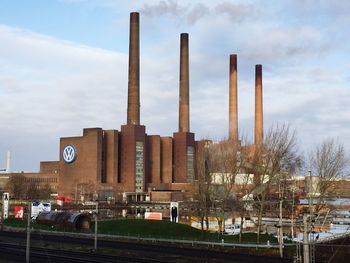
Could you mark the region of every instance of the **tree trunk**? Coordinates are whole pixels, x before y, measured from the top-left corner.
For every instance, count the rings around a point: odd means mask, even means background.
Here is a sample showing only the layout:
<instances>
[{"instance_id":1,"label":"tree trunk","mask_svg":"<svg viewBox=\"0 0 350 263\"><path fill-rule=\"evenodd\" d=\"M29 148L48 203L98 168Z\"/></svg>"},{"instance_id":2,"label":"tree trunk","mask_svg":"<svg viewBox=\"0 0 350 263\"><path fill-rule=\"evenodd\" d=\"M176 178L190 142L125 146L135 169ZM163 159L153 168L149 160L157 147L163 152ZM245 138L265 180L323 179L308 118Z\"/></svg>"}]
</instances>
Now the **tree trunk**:
<instances>
[{"instance_id":1,"label":"tree trunk","mask_svg":"<svg viewBox=\"0 0 350 263\"><path fill-rule=\"evenodd\" d=\"M203 215L199 216L201 217L201 237L203 240L205 236L204 231L204 216Z\"/></svg>"},{"instance_id":2,"label":"tree trunk","mask_svg":"<svg viewBox=\"0 0 350 263\"><path fill-rule=\"evenodd\" d=\"M240 228L239 238L239 242L240 244L242 240L243 226L243 215L241 215Z\"/></svg>"},{"instance_id":3,"label":"tree trunk","mask_svg":"<svg viewBox=\"0 0 350 263\"><path fill-rule=\"evenodd\" d=\"M217 218L218 224L218 233L217 231L218 235L218 240L222 239L221 238L222 233L222 229L223 223L222 218L218 217L220 218Z\"/></svg>"},{"instance_id":4,"label":"tree trunk","mask_svg":"<svg viewBox=\"0 0 350 263\"><path fill-rule=\"evenodd\" d=\"M208 215L205 216L206 226L206 238L208 238L208 235L207 234L209 230L209 220Z\"/></svg>"},{"instance_id":5,"label":"tree trunk","mask_svg":"<svg viewBox=\"0 0 350 263\"><path fill-rule=\"evenodd\" d=\"M257 237L257 242L259 245L260 241L260 234L262 222L262 216L264 204L263 202L260 202L260 204L258 216L258 222Z\"/></svg>"}]
</instances>

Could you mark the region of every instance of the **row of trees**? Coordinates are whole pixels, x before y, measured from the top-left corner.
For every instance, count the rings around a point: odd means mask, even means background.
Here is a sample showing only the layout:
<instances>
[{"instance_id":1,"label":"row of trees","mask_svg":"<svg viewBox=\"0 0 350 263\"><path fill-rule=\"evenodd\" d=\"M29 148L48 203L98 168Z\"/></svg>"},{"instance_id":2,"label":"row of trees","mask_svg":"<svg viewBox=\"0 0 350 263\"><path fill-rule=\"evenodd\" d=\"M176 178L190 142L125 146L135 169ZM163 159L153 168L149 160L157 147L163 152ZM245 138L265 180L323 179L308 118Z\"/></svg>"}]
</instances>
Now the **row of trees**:
<instances>
[{"instance_id":1,"label":"row of trees","mask_svg":"<svg viewBox=\"0 0 350 263\"><path fill-rule=\"evenodd\" d=\"M13 199L17 199L36 200L42 200L49 199L52 192L52 190L49 184L40 184L33 181L20 174L15 174L10 177L8 182L7 183L6 187L6 191L10 192L12 200Z\"/></svg>"},{"instance_id":2,"label":"row of trees","mask_svg":"<svg viewBox=\"0 0 350 263\"><path fill-rule=\"evenodd\" d=\"M313 212L319 212L325 204L324 199L332 192L335 179L345 176L347 172L348 157L343 146L332 139L326 140L319 145L304 158L298 149L295 131L291 131L288 125L273 126L266 134L263 141L260 145L251 145L245 140L238 142L230 140L224 140L218 143L208 143L197 156L197 173L198 179L195 189L195 198L198 203L197 215L201 219L202 229L208 228L209 223L208 216L216 216L219 225L219 229L223 229L226 212L234 211L241 216L241 232L244 217L248 215L251 208L257 219L257 242L259 243L262 224L262 217L271 205L271 203L275 204L275 210L278 200L288 199L294 199L295 188L290 184L292 176L307 170L319 178L313 186L313 190L319 194ZM285 202L286 207L289 202Z\"/></svg>"}]
</instances>

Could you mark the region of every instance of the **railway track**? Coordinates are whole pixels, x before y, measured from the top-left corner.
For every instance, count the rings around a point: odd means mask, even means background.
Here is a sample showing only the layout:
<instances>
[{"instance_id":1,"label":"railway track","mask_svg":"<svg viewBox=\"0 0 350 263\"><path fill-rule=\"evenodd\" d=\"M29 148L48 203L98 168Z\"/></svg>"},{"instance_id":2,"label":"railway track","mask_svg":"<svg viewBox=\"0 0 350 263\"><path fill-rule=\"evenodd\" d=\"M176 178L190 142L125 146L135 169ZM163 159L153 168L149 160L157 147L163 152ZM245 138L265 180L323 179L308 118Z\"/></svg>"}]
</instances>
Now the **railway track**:
<instances>
[{"instance_id":1,"label":"railway track","mask_svg":"<svg viewBox=\"0 0 350 263\"><path fill-rule=\"evenodd\" d=\"M177 259L183 262L225 262L238 263L243 262L250 263L248 262L257 263L262 262L266 263L285 262L292 262L292 260L270 257L235 253L231 253L224 251L211 250L207 248L195 248L174 246L170 244L166 245L162 245L149 243L131 242L112 240L100 240L98 242L98 247L108 249L116 249L120 251L127 251L130 255L134 254L134 257L127 257L123 259L123 257L109 256L104 254L97 257L95 253L87 253L75 252L73 257L78 259L80 256L93 261L82 261L85 262L158 262L178 262ZM31 233L31 240L34 242L40 242L43 244L53 243L78 245L86 247L93 247L93 238L85 238L68 236ZM26 235L24 232L16 232L4 231L0 233L0 247L2 242L7 244L7 240L12 240L17 243L22 243L23 248ZM42 257L46 254L53 258L56 256L67 257L74 252L57 252L43 248L38 251L38 257ZM66 261L62 259L60 262L83 262L81 261ZM105 257L103 261L98 261L101 257ZM57 262L56 261L42 261L40 262ZM169 260L162 260L167 257ZM37 252L34 248L33 253ZM53 256L49 253L55 253Z\"/></svg>"},{"instance_id":2,"label":"railway track","mask_svg":"<svg viewBox=\"0 0 350 263\"><path fill-rule=\"evenodd\" d=\"M54 249L40 248L36 248L31 247L30 252L30 257L31 261L40 262L53 262L51 263L60 262L72 262L80 263L78 262L95 263L112 263L118 262L122 263L126 262L145 263L166 263L165 261L161 261L153 259L147 259L131 257L123 256L114 256L96 253L77 252ZM25 262L25 251L26 247L24 245L12 244L0 243L0 253L4 260L4 255L8 255L8 260L15 262ZM0 259L1 263L3 261Z\"/></svg>"}]
</instances>

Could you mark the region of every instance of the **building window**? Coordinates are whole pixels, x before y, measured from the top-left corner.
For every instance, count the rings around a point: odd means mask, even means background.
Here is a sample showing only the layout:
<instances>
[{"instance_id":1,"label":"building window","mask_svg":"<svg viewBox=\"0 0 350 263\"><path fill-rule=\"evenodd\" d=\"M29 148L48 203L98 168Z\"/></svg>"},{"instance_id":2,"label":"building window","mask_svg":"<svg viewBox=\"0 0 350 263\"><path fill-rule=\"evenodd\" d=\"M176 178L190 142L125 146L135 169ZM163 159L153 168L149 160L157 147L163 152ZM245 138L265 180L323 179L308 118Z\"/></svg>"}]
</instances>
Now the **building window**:
<instances>
[{"instance_id":1,"label":"building window","mask_svg":"<svg viewBox=\"0 0 350 263\"><path fill-rule=\"evenodd\" d=\"M187 182L193 182L194 178L194 147L190 146L188 146L187 149Z\"/></svg>"},{"instance_id":2,"label":"building window","mask_svg":"<svg viewBox=\"0 0 350 263\"><path fill-rule=\"evenodd\" d=\"M143 192L144 184L144 144L145 143L137 141L139 142L136 142L136 153L135 172L135 191L138 192Z\"/></svg>"}]
</instances>

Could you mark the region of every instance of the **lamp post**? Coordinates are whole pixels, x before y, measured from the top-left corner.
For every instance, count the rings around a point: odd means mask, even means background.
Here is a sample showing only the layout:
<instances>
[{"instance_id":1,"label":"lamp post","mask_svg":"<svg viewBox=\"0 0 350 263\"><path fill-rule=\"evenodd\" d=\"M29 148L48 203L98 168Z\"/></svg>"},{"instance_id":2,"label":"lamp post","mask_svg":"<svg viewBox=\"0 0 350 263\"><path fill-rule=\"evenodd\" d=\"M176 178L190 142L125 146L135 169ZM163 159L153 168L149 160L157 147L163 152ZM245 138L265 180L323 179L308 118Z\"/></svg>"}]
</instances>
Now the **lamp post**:
<instances>
[{"instance_id":1,"label":"lamp post","mask_svg":"<svg viewBox=\"0 0 350 263\"><path fill-rule=\"evenodd\" d=\"M3 202L2 200L1 206L0 217L1 231L3 231L4 225L3 219L4 221L3 217L4 219L3 214L4 213L3 209L4 211Z\"/></svg>"},{"instance_id":2,"label":"lamp post","mask_svg":"<svg viewBox=\"0 0 350 263\"><path fill-rule=\"evenodd\" d=\"M291 234L293 239L294 237L294 210L295 200L294 202L295 196L295 192L296 192L298 188L296 187L295 180L294 183L290 188L292 192L292 205L291 222Z\"/></svg>"},{"instance_id":3,"label":"lamp post","mask_svg":"<svg viewBox=\"0 0 350 263\"><path fill-rule=\"evenodd\" d=\"M30 259L30 228L31 212L31 202L29 202L28 204L28 208L27 225L27 232L26 249L26 263L29 263Z\"/></svg>"},{"instance_id":4,"label":"lamp post","mask_svg":"<svg viewBox=\"0 0 350 263\"><path fill-rule=\"evenodd\" d=\"M279 208L280 212L279 219L279 246L280 258L283 258L283 231L282 214L282 204L283 200L281 199L279 202Z\"/></svg>"},{"instance_id":5,"label":"lamp post","mask_svg":"<svg viewBox=\"0 0 350 263\"><path fill-rule=\"evenodd\" d=\"M282 216L283 200L283 193L281 190L281 183L279 183L279 224L278 233L279 239L278 237L279 244L279 248L280 258L283 258L283 220Z\"/></svg>"},{"instance_id":6,"label":"lamp post","mask_svg":"<svg viewBox=\"0 0 350 263\"><path fill-rule=\"evenodd\" d=\"M303 217L303 228L304 226L303 233L303 263L308 263L310 262L309 247L309 229L308 220L310 216L306 214L304 214Z\"/></svg>"},{"instance_id":7,"label":"lamp post","mask_svg":"<svg viewBox=\"0 0 350 263\"><path fill-rule=\"evenodd\" d=\"M96 201L96 210L94 214L95 220L95 226L94 241L94 250L96 253L97 249L97 245L98 229L98 201Z\"/></svg>"},{"instance_id":8,"label":"lamp post","mask_svg":"<svg viewBox=\"0 0 350 263\"><path fill-rule=\"evenodd\" d=\"M309 209L310 215L312 218L313 214L313 182L312 177L311 170L307 171L309 172L309 192L308 190L309 198Z\"/></svg>"}]
</instances>

